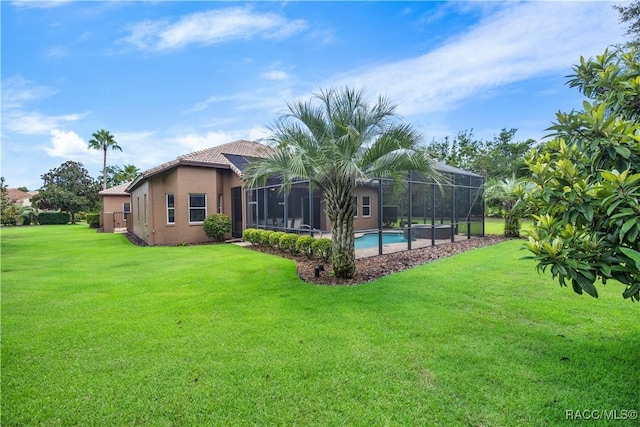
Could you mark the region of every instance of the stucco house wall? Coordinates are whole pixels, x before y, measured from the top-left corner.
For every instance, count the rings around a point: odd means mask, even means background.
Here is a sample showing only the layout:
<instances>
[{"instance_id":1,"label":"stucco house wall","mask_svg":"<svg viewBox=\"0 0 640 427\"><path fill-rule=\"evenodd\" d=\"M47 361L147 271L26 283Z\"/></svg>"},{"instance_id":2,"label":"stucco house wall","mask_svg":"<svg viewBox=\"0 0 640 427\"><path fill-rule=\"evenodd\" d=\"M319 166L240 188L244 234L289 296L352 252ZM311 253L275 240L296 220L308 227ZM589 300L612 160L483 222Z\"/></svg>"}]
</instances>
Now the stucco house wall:
<instances>
[{"instance_id":1,"label":"stucco house wall","mask_svg":"<svg viewBox=\"0 0 640 427\"><path fill-rule=\"evenodd\" d=\"M132 212L132 232L150 245L174 244L182 242L191 243L202 243L214 241L204 233L203 221L193 221L189 214L199 214L203 218L214 213L223 213L233 219L234 215L243 222L238 225L241 230L245 228L246 208L244 202L238 212L233 211L232 190L236 187L240 188L240 193L244 198L244 182L240 177L241 172L224 155L229 154L237 156L254 155L265 146L254 142L242 141L231 143L179 157L175 160L144 172L129 186L127 191L131 192ZM199 202L204 195L204 206L190 207L190 201ZM232 237L231 232L223 236L227 239ZM168 218L171 211L172 218Z\"/></svg>"}]
</instances>

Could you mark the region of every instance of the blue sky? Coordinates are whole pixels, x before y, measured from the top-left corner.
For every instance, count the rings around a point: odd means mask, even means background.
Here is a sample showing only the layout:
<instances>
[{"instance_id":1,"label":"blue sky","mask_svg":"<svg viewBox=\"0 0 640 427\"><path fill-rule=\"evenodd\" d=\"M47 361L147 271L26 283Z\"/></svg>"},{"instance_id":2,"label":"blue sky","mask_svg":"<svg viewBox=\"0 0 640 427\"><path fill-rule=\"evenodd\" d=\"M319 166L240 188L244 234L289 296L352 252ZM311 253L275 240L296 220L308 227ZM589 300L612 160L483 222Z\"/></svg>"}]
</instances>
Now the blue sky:
<instances>
[{"instance_id":1,"label":"blue sky","mask_svg":"<svg viewBox=\"0 0 640 427\"><path fill-rule=\"evenodd\" d=\"M477 137L489 140L503 128L517 128L516 140L542 137L558 112L581 107L581 94L566 86L566 77L580 58L598 55L608 46L625 40L612 2L493 2L149 2L1 1L2 39L2 174L10 187L24 186L35 190L43 184L40 176L68 160L81 161L94 178L101 175L102 154L86 148L92 133L103 128L110 131L124 151L107 153L109 165L135 164L142 171L190 152L239 139L260 139L292 99L306 99L323 87L365 87L372 100L382 93L398 106L398 112L421 131L426 141L472 129Z\"/></svg>"}]
</instances>

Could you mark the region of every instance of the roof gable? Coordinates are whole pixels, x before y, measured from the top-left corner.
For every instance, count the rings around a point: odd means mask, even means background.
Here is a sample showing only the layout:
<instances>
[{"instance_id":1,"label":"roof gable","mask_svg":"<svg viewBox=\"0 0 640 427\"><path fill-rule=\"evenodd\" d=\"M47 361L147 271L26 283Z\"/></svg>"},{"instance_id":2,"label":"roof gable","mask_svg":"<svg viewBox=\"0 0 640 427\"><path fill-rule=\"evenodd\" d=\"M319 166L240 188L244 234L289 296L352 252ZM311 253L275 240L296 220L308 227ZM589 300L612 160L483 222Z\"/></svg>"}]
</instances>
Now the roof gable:
<instances>
[{"instance_id":1,"label":"roof gable","mask_svg":"<svg viewBox=\"0 0 640 427\"><path fill-rule=\"evenodd\" d=\"M225 169L230 169L241 178L245 165L241 159L260 158L268 157L272 148L254 141L239 140L229 143L220 145L197 151L177 157L176 159L145 171L141 174L130 184L126 190L130 191L138 185L141 181L154 175L181 165Z\"/></svg>"}]
</instances>

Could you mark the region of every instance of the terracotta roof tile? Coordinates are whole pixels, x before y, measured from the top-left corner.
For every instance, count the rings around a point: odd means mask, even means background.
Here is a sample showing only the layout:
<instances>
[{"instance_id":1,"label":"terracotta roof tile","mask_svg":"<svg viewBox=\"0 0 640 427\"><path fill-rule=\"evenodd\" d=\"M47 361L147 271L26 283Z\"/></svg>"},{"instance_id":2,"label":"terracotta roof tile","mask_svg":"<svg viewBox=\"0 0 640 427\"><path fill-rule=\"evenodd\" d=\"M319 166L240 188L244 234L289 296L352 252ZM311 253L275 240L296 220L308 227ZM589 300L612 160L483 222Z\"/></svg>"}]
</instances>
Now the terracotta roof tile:
<instances>
[{"instance_id":1,"label":"terracotta roof tile","mask_svg":"<svg viewBox=\"0 0 640 427\"><path fill-rule=\"evenodd\" d=\"M108 188L105 190L101 190L98 195L129 195L126 191L127 187L131 184L131 182L127 182L122 184Z\"/></svg>"},{"instance_id":2,"label":"terracotta roof tile","mask_svg":"<svg viewBox=\"0 0 640 427\"><path fill-rule=\"evenodd\" d=\"M213 167L229 168L240 177L242 172L223 154L227 154L250 157L267 157L271 151L270 147L257 142L242 140L232 142L212 147L180 156L175 159L145 171L130 185L134 188L140 180L154 175L182 164L191 165L197 165Z\"/></svg>"}]
</instances>

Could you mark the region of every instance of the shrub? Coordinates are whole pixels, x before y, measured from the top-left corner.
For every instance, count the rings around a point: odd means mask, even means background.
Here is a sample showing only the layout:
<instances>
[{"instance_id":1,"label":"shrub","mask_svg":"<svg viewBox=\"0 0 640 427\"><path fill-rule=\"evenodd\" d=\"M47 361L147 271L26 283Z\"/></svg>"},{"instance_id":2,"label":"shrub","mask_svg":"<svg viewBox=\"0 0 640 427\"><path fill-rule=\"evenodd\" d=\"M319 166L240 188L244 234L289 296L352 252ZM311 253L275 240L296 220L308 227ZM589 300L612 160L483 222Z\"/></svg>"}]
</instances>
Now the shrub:
<instances>
[{"instance_id":1,"label":"shrub","mask_svg":"<svg viewBox=\"0 0 640 427\"><path fill-rule=\"evenodd\" d=\"M89 228L98 228L100 224L100 214L98 213L87 213L86 216L86 220L89 226Z\"/></svg>"},{"instance_id":2,"label":"shrub","mask_svg":"<svg viewBox=\"0 0 640 427\"><path fill-rule=\"evenodd\" d=\"M284 250L281 245L280 242L280 238L286 234L287 233L283 232L277 231L279 232L274 232L269 235L269 246L273 248L273 249L277 249Z\"/></svg>"},{"instance_id":3,"label":"shrub","mask_svg":"<svg viewBox=\"0 0 640 427\"><path fill-rule=\"evenodd\" d=\"M302 253L304 255L310 260L313 256L312 245L316 239L311 236L300 236L296 242L296 246L295 248L298 253Z\"/></svg>"},{"instance_id":4,"label":"shrub","mask_svg":"<svg viewBox=\"0 0 640 427\"><path fill-rule=\"evenodd\" d=\"M254 244L258 243L259 234L260 230L253 228L248 228L243 231L243 240L250 243Z\"/></svg>"},{"instance_id":5,"label":"shrub","mask_svg":"<svg viewBox=\"0 0 640 427\"><path fill-rule=\"evenodd\" d=\"M318 257L324 262L329 262L332 255L332 240L325 238L321 238L316 240L312 243L312 251L314 255Z\"/></svg>"},{"instance_id":6,"label":"shrub","mask_svg":"<svg viewBox=\"0 0 640 427\"><path fill-rule=\"evenodd\" d=\"M38 216L38 222L42 225L53 225L68 224L72 218L68 212L41 212Z\"/></svg>"},{"instance_id":7,"label":"shrub","mask_svg":"<svg viewBox=\"0 0 640 427\"><path fill-rule=\"evenodd\" d=\"M265 246L269 246L270 236L270 235L274 233L274 231L270 230L264 230L260 233L260 237L259 244Z\"/></svg>"},{"instance_id":8,"label":"shrub","mask_svg":"<svg viewBox=\"0 0 640 427\"><path fill-rule=\"evenodd\" d=\"M263 235L266 230L260 229L256 229L252 236L252 243L257 245L261 245L262 243Z\"/></svg>"},{"instance_id":9,"label":"shrub","mask_svg":"<svg viewBox=\"0 0 640 427\"><path fill-rule=\"evenodd\" d=\"M209 237L214 238L220 242L223 238L225 233L231 232L231 220L228 215L216 213L208 216L205 220L203 226L205 232Z\"/></svg>"},{"instance_id":10,"label":"shrub","mask_svg":"<svg viewBox=\"0 0 640 427\"><path fill-rule=\"evenodd\" d=\"M297 254L298 252L296 248L296 244L300 236L296 234L292 233L284 233L280 240L280 246L283 251L287 251L292 254Z\"/></svg>"}]
</instances>

